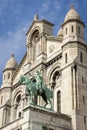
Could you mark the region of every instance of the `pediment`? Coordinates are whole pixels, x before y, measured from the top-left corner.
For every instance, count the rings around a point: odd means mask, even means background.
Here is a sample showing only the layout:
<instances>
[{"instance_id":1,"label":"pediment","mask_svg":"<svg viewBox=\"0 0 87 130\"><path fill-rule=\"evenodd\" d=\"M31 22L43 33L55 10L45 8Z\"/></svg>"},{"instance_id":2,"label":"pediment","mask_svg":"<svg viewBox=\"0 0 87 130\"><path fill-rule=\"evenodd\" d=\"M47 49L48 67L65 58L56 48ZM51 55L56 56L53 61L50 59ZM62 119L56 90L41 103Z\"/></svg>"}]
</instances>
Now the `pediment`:
<instances>
[{"instance_id":1,"label":"pediment","mask_svg":"<svg viewBox=\"0 0 87 130\"><path fill-rule=\"evenodd\" d=\"M24 67L27 63L27 54L26 52L23 58L19 64L14 74L12 79L13 81L13 85L17 83L20 76L24 74L25 72Z\"/></svg>"},{"instance_id":2,"label":"pediment","mask_svg":"<svg viewBox=\"0 0 87 130\"><path fill-rule=\"evenodd\" d=\"M43 33L47 35L52 35L52 31L54 24L51 23L43 19L44 20L37 20L33 21L31 25L26 34L27 38L27 40L26 44L30 43L31 41L32 34L37 30L38 30L40 35L41 34Z\"/></svg>"}]
</instances>

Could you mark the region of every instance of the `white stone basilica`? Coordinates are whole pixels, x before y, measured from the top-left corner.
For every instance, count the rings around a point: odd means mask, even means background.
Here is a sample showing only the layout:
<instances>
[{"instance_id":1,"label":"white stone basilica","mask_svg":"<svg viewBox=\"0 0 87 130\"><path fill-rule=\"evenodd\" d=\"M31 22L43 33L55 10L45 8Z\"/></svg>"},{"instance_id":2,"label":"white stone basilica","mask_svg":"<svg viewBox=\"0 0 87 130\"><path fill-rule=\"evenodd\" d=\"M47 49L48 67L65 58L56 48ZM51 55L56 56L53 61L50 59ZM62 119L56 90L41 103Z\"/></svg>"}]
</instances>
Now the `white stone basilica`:
<instances>
[{"instance_id":1,"label":"white stone basilica","mask_svg":"<svg viewBox=\"0 0 87 130\"><path fill-rule=\"evenodd\" d=\"M57 36L53 36L53 28L54 24L46 20L39 20L37 15L35 15L34 20L26 34L26 52L20 64L17 64L16 59L15 61L14 55L9 59L3 71L3 78L1 87L0 92L0 130L87 130L87 47L86 42L84 36L84 31L85 25L81 19L77 11L75 10L73 4L69 11L66 15L64 21L59 30ZM52 102L54 111L47 109L43 109L44 102L41 97L37 96L37 106L31 106L29 103L29 97L27 94L25 85L18 85L18 81L21 75L29 75L29 71L33 76L38 69L43 74L44 83L53 91L54 95Z\"/></svg>"}]
</instances>

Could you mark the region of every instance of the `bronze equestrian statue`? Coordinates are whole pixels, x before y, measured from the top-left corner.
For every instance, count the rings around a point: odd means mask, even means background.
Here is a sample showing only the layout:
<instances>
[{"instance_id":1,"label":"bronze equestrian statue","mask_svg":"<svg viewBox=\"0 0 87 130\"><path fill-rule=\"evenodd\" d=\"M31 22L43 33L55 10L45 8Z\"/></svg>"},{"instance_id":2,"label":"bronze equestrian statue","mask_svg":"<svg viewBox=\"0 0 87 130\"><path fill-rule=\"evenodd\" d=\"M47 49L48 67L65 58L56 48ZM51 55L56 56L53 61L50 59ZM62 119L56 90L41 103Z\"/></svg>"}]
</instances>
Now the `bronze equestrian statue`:
<instances>
[{"instance_id":1,"label":"bronze equestrian statue","mask_svg":"<svg viewBox=\"0 0 87 130\"><path fill-rule=\"evenodd\" d=\"M38 96L42 96L42 97L45 102L44 108L45 107L46 107L49 102L51 107L49 108L52 109L52 104L51 100L53 97L53 91L50 89L45 85L44 86L43 79L43 78L40 72L38 70L36 73L36 76L32 76L32 79L29 79L27 76L23 75L21 76L19 81L17 82L21 85L26 85L26 89L30 97L30 103L34 105L36 105L35 102L35 98L33 97ZM32 82L35 80L36 80L36 82Z\"/></svg>"}]
</instances>

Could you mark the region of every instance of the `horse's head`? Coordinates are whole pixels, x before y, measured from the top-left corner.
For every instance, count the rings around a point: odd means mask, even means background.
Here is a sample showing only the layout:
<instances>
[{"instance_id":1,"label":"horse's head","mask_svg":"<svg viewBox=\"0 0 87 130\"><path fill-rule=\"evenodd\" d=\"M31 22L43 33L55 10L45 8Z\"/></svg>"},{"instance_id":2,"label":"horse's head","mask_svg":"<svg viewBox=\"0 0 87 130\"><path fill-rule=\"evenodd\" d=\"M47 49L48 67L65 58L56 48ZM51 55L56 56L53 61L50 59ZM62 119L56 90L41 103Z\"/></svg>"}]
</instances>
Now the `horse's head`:
<instances>
[{"instance_id":1,"label":"horse's head","mask_svg":"<svg viewBox=\"0 0 87 130\"><path fill-rule=\"evenodd\" d=\"M25 77L22 75L21 75L19 80L18 83L21 84L25 81Z\"/></svg>"}]
</instances>

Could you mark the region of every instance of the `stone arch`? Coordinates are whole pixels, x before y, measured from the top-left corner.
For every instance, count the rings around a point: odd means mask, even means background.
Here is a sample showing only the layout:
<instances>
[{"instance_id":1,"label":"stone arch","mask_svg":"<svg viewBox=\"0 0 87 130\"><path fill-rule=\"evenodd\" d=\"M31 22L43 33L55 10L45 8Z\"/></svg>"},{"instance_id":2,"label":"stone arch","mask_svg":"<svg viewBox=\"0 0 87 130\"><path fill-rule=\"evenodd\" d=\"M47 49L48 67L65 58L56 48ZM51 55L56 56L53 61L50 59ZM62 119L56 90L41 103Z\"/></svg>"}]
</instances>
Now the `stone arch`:
<instances>
[{"instance_id":1,"label":"stone arch","mask_svg":"<svg viewBox=\"0 0 87 130\"><path fill-rule=\"evenodd\" d=\"M61 112L61 91L59 89L57 92L57 112Z\"/></svg>"},{"instance_id":2,"label":"stone arch","mask_svg":"<svg viewBox=\"0 0 87 130\"><path fill-rule=\"evenodd\" d=\"M34 40L32 39L34 38L41 33L39 31L38 29L35 29L32 34L30 38L30 41Z\"/></svg>"},{"instance_id":3,"label":"stone arch","mask_svg":"<svg viewBox=\"0 0 87 130\"><path fill-rule=\"evenodd\" d=\"M40 35L41 31L41 30L39 26L36 26L36 27L32 29L28 36L28 43L31 43L34 32L37 30L38 30Z\"/></svg>"},{"instance_id":4,"label":"stone arch","mask_svg":"<svg viewBox=\"0 0 87 130\"><path fill-rule=\"evenodd\" d=\"M18 93L15 98L14 100L14 104L15 103L19 104L21 99L21 93Z\"/></svg>"},{"instance_id":5,"label":"stone arch","mask_svg":"<svg viewBox=\"0 0 87 130\"><path fill-rule=\"evenodd\" d=\"M16 118L22 117L21 116L22 111L21 104L21 94L18 94L16 98L16 103L15 101L16 105L15 103L16 107L15 105L16 109Z\"/></svg>"},{"instance_id":6,"label":"stone arch","mask_svg":"<svg viewBox=\"0 0 87 130\"><path fill-rule=\"evenodd\" d=\"M54 90L54 98L53 102L54 106L54 110L57 112L61 112L61 107L62 95L62 88L60 87L56 87Z\"/></svg>"},{"instance_id":7,"label":"stone arch","mask_svg":"<svg viewBox=\"0 0 87 130\"><path fill-rule=\"evenodd\" d=\"M54 79L56 78L52 76L54 76L54 74L56 74L61 75L60 68L60 64L56 63L57 64L53 64L55 65L51 67L51 70L50 68L47 78L48 76L47 81L47 83L50 84L51 88L54 84L53 81L53 77Z\"/></svg>"},{"instance_id":8,"label":"stone arch","mask_svg":"<svg viewBox=\"0 0 87 130\"><path fill-rule=\"evenodd\" d=\"M22 93L22 90L20 89L19 89L15 90L15 91L12 96L13 96L12 100L12 104L14 104L17 96L18 95Z\"/></svg>"},{"instance_id":9,"label":"stone arch","mask_svg":"<svg viewBox=\"0 0 87 130\"><path fill-rule=\"evenodd\" d=\"M13 120L14 120L21 117L22 113L22 101L21 97L22 91L21 89L19 89L15 90L15 92L13 94L12 102L12 106L13 106L11 111L12 113L12 114L13 118L12 116Z\"/></svg>"},{"instance_id":10,"label":"stone arch","mask_svg":"<svg viewBox=\"0 0 87 130\"><path fill-rule=\"evenodd\" d=\"M31 62L36 60L36 59L40 53L41 52L41 48L40 35L40 30L37 26L36 29L35 27L30 36L30 44L29 42L30 46L30 50Z\"/></svg>"}]
</instances>

